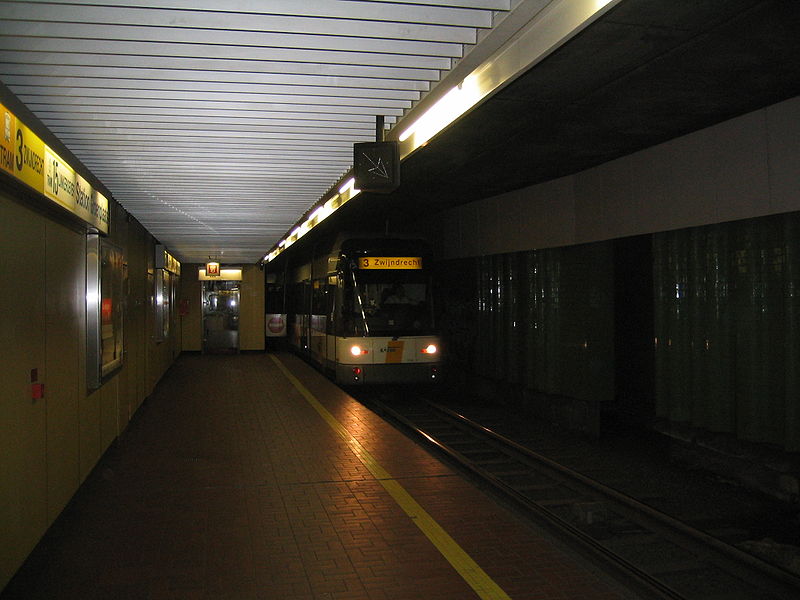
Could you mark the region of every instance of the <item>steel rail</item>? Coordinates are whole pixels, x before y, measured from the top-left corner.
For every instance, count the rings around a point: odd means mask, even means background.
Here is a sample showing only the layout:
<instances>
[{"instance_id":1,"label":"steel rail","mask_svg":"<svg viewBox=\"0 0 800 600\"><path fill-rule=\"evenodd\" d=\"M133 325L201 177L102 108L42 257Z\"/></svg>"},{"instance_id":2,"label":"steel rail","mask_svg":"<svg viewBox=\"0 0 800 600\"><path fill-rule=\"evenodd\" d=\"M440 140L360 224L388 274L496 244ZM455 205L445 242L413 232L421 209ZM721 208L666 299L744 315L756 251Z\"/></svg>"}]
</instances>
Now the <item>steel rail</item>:
<instances>
[{"instance_id":1,"label":"steel rail","mask_svg":"<svg viewBox=\"0 0 800 600\"><path fill-rule=\"evenodd\" d=\"M703 568L717 569L742 580L742 572L757 576L760 589L776 598L800 598L800 579L791 573L751 555L600 482L558 463L455 411L425 399L423 405L432 417L440 419L481 443L487 444L496 452L522 464L553 481L554 486L563 486L580 496L598 497L612 504L611 509L623 518L638 524L668 543L690 552L701 560ZM649 598L687 600L685 596L566 520L547 507L542 505L473 460L406 416L379 400L373 400L381 411L433 446L463 468L489 484L515 503L536 516L552 529L577 541L581 549L613 570L618 579Z\"/></svg>"},{"instance_id":2,"label":"steel rail","mask_svg":"<svg viewBox=\"0 0 800 600\"><path fill-rule=\"evenodd\" d=\"M566 534L579 542L583 550L593 558L602 561L603 565L612 569L620 582L631 587L635 592L646 594L647 599L662 600L687 600L686 597L673 590L604 546L557 515L529 499L495 476L419 427L410 420L384 403L379 402L381 411L389 415L466 469L498 489L515 502L533 513L553 530L562 535Z\"/></svg>"},{"instance_id":3,"label":"steel rail","mask_svg":"<svg viewBox=\"0 0 800 600\"><path fill-rule=\"evenodd\" d=\"M491 438L540 463L564 476L575 480L599 493L612 499L639 514L643 514L652 519L661 523L669 529L675 530L720 553L727 559L737 561L757 571L760 575L764 575L796 589L800 594L800 578L787 571L760 559L660 511L596 480L552 460L448 408L426 400L428 405L475 430L483 433Z\"/></svg>"}]
</instances>

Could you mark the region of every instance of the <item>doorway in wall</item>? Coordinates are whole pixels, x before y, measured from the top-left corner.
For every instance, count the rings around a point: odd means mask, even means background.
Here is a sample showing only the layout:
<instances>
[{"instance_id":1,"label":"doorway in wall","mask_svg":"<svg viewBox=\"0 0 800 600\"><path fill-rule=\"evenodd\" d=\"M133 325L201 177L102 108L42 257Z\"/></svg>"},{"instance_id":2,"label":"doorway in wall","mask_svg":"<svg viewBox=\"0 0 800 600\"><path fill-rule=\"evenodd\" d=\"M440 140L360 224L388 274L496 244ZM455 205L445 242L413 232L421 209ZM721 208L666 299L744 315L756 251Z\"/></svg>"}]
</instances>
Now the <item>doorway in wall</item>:
<instances>
[{"instance_id":1,"label":"doorway in wall","mask_svg":"<svg viewBox=\"0 0 800 600\"><path fill-rule=\"evenodd\" d=\"M241 281L203 281L202 295L203 315L203 353L239 353L239 322L240 288Z\"/></svg>"}]
</instances>

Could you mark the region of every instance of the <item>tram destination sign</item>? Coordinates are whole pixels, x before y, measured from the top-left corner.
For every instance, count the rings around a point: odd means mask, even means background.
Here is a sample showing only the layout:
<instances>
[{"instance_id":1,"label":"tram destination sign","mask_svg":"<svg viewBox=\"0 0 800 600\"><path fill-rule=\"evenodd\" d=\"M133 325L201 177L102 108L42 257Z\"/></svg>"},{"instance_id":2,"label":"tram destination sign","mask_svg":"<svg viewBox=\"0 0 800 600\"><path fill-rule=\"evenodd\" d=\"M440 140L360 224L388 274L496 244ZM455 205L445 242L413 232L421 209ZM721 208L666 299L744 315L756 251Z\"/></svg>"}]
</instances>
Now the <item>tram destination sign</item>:
<instances>
[{"instance_id":1,"label":"tram destination sign","mask_svg":"<svg viewBox=\"0 0 800 600\"><path fill-rule=\"evenodd\" d=\"M359 269L422 269L422 257L359 257Z\"/></svg>"}]
</instances>

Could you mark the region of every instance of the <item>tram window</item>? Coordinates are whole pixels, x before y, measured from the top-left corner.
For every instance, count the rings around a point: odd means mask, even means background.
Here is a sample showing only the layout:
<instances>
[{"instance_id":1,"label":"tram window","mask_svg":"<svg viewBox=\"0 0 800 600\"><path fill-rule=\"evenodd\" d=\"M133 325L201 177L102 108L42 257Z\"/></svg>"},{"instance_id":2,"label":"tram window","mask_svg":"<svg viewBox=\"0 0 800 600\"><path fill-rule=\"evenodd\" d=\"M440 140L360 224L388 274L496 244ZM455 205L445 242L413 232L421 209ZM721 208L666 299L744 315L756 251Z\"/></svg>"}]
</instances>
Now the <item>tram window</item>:
<instances>
[{"instance_id":1,"label":"tram window","mask_svg":"<svg viewBox=\"0 0 800 600\"><path fill-rule=\"evenodd\" d=\"M305 292L306 284L302 282L290 286L288 297L288 312L291 314L306 314L308 306L305 300Z\"/></svg>"},{"instance_id":2,"label":"tram window","mask_svg":"<svg viewBox=\"0 0 800 600\"><path fill-rule=\"evenodd\" d=\"M323 279L313 281L312 298L312 314L319 315L327 313L327 304L325 299L326 291L327 290Z\"/></svg>"},{"instance_id":3,"label":"tram window","mask_svg":"<svg viewBox=\"0 0 800 600\"><path fill-rule=\"evenodd\" d=\"M312 297L311 320L311 326L313 330L323 332L327 330L327 323L329 312L327 296L327 286L324 279L320 279L312 281Z\"/></svg>"},{"instance_id":4,"label":"tram window","mask_svg":"<svg viewBox=\"0 0 800 600\"><path fill-rule=\"evenodd\" d=\"M394 283L390 284L384 283L371 286L366 286L374 288L371 292L370 296L372 300L379 298L378 306L394 304L405 304L418 305L422 304L426 301L427 287L424 283Z\"/></svg>"},{"instance_id":5,"label":"tram window","mask_svg":"<svg viewBox=\"0 0 800 600\"><path fill-rule=\"evenodd\" d=\"M349 285L340 290L341 296L337 312L337 324L335 325L336 335L345 337L360 336L365 335L366 332L358 298L352 286Z\"/></svg>"},{"instance_id":6,"label":"tram window","mask_svg":"<svg viewBox=\"0 0 800 600\"><path fill-rule=\"evenodd\" d=\"M301 284L291 284L287 286L286 295L286 304L287 320L293 321L300 305L298 298L298 289Z\"/></svg>"},{"instance_id":7,"label":"tram window","mask_svg":"<svg viewBox=\"0 0 800 600\"><path fill-rule=\"evenodd\" d=\"M362 304L367 327L372 335L417 335L430 332L433 328L431 305L429 298L430 290L425 276L418 273L383 272L374 273L358 273L357 278L358 291Z\"/></svg>"},{"instance_id":8,"label":"tram window","mask_svg":"<svg viewBox=\"0 0 800 600\"><path fill-rule=\"evenodd\" d=\"M269 314L285 312L285 308L284 289L283 284L276 283L267 285L265 303L265 312Z\"/></svg>"}]
</instances>

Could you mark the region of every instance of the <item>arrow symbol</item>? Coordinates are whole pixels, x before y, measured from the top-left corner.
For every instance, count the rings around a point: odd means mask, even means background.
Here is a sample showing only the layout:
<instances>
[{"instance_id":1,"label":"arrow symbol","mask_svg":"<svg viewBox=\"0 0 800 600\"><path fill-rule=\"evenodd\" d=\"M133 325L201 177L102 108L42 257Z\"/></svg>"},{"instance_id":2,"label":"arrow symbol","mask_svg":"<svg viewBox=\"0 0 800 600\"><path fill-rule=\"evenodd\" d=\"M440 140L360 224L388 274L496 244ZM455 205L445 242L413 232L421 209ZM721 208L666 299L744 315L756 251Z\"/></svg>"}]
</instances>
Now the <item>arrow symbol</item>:
<instances>
[{"instance_id":1,"label":"arrow symbol","mask_svg":"<svg viewBox=\"0 0 800 600\"><path fill-rule=\"evenodd\" d=\"M382 178L389 179L389 175L387 167L382 158L378 157L376 162L367 154L363 154L364 158L369 162L371 166L367 170L374 175Z\"/></svg>"}]
</instances>

